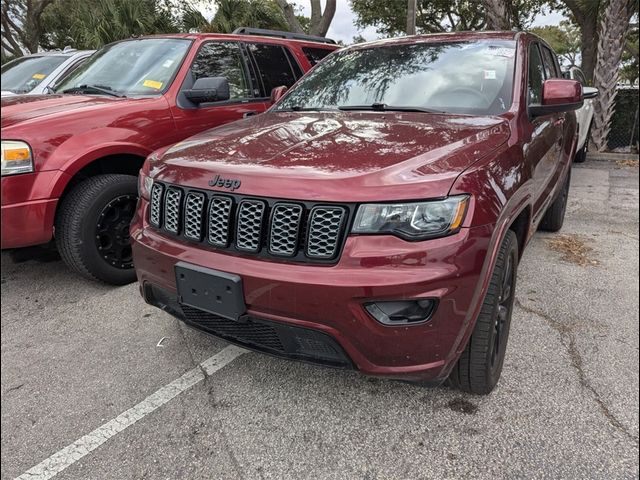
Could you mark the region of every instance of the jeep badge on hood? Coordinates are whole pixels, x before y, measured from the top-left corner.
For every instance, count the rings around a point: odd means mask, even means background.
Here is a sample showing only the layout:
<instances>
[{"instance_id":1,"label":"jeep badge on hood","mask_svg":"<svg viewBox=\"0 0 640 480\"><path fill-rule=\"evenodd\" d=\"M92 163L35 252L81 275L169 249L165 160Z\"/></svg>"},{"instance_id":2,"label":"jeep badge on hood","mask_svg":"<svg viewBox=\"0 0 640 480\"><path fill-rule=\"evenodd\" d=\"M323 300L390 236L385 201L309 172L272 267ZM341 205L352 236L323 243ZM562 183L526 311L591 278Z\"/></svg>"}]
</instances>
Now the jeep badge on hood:
<instances>
[{"instance_id":1,"label":"jeep badge on hood","mask_svg":"<svg viewBox=\"0 0 640 480\"><path fill-rule=\"evenodd\" d=\"M220 176L221 175L216 175L216 177L208 182L209 186L214 187L221 187L229 189L233 191L240 187L242 181L235 179L226 179Z\"/></svg>"}]
</instances>

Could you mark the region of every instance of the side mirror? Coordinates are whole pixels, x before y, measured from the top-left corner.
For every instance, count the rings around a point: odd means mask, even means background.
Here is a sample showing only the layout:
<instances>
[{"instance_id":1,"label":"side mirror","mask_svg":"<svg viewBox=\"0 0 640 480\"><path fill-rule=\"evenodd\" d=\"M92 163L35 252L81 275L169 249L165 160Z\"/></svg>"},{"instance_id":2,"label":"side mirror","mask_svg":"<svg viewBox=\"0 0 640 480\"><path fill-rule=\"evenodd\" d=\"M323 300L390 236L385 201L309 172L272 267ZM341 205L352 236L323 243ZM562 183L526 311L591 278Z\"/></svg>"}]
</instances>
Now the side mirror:
<instances>
[{"instance_id":1,"label":"side mirror","mask_svg":"<svg viewBox=\"0 0 640 480\"><path fill-rule=\"evenodd\" d=\"M597 88L591 87L584 87L582 88L583 94L583 98L586 99L591 99L595 98L600 95L599 94L599 90Z\"/></svg>"},{"instance_id":2,"label":"side mirror","mask_svg":"<svg viewBox=\"0 0 640 480\"><path fill-rule=\"evenodd\" d=\"M273 88L271 92L270 99L271 104L273 104L277 102L280 98L282 98L287 91L289 89L285 86L280 86Z\"/></svg>"},{"instance_id":3,"label":"side mirror","mask_svg":"<svg viewBox=\"0 0 640 480\"><path fill-rule=\"evenodd\" d=\"M541 104L529 106L529 112L532 117L539 116L555 113L576 110L582 107L583 103L583 99L582 86L578 81L565 79L548 79L543 83L542 100Z\"/></svg>"},{"instance_id":4,"label":"side mirror","mask_svg":"<svg viewBox=\"0 0 640 480\"><path fill-rule=\"evenodd\" d=\"M190 101L196 104L211 102L228 100L230 97L230 93L228 80L224 77L204 77L196 80L191 88L184 91L185 97Z\"/></svg>"}]
</instances>

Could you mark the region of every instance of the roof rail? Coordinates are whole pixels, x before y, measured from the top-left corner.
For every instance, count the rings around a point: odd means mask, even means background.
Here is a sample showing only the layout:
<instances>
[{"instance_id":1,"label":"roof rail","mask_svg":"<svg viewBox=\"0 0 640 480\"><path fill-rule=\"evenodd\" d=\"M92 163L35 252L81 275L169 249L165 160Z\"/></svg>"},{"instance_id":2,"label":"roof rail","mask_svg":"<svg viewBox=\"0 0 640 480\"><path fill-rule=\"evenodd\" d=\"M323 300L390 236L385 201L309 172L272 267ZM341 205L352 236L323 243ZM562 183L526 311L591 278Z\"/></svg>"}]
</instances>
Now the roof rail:
<instances>
[{"instance_id":1,"label":"roof rail","mask_svg":"<svg viewBox=\"0 0 640 480\"><path fill-rule=\"evenodd\" d=\"M291 32L247 27L239 27L232 32L233 34L246 35L253 35L273 37L297 40L303 40L322 43L332 44L336 44L335 40L319 36L310 35Z\"/></svg>"}]
</instances>

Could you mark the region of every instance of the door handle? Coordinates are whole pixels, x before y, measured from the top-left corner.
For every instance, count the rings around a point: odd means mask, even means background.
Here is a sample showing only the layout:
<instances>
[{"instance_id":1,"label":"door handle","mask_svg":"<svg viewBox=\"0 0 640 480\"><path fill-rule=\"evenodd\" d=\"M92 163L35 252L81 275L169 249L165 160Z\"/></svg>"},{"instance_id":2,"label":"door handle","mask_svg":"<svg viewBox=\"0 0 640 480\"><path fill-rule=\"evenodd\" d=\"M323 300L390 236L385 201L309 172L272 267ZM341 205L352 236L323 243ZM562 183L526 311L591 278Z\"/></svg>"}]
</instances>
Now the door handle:
<instances>
[{"instance_id":1,"label":"door handle","mask_svg":"<svg viewBox=\"0 0 640 480\"><path fill-rule=\"evenodd\" d=\"M245 118L256 115L259 113L256 111L247 111L243 113L243 118Z\"/></svg>"}]
</instances>

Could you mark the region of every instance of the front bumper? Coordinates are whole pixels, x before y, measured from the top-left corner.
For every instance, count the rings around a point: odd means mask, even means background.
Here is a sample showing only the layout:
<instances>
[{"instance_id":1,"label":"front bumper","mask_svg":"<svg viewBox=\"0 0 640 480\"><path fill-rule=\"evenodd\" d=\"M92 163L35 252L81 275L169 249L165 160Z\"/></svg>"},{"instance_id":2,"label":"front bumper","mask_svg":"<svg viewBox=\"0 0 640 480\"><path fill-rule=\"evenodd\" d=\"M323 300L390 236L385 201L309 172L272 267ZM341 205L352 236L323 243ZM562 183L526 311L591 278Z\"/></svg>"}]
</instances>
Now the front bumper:
<instances>
[{"instance_id":1,"label":"front bumper","mask_svg":"<svg viewBox=\"0 0 640 480\"><path fill-rule=\"evenodd\" d=\"M254 318L324 333L334 340L353 366L363 373L414 380L440 381L445 379L459 355L461 345L474 323L474 313L480 300L481 277L492 233L492 227L463 228L457 235L423 242L407 242L391 236L352 236L347 239L340 261L332 266L289 264L221 253L163 235L146 224L148 202L142 198L138 211L131 228L134 261L143 293L152 288L161 289L175 304L176 288L174 266L181 261L242 276L247 314ZM438 307L429 322L418 325L385 326L373 319L363 308L363 303L374 300L396 300L414 298L438 298ZM184 319L186 315L168 308L171 313Z\"/></svg>"},{"instance_id":2,"label":"front bumper","mask_svg":"<svg viewBox=\"0 0 640 480\"><path fill-rule=\"evenodd\" d=\"M46 243L50 241L53 235L53 227L58 198L51 198L52 191L61 174L58 170L2 177L1 182L1 249L24 247Z\"/></svg>"}]
</instances>

